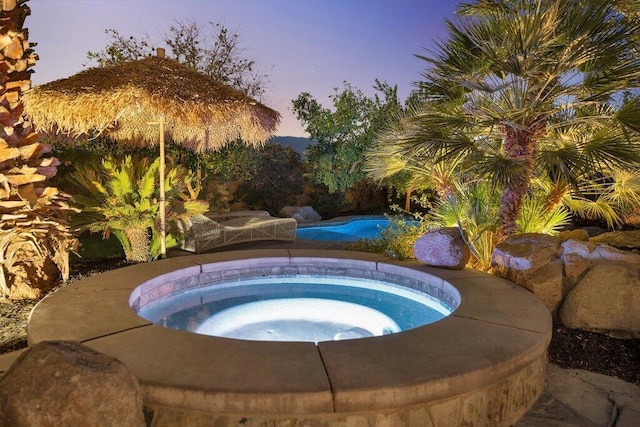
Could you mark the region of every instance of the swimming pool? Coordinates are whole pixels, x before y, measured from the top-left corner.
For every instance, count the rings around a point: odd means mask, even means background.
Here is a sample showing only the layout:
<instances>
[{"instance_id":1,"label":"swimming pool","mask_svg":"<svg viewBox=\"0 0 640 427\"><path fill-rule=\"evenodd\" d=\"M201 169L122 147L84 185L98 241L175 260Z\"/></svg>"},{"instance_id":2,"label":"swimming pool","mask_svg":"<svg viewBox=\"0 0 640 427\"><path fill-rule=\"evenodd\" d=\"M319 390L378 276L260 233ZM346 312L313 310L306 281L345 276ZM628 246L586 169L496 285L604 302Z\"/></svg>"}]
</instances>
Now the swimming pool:
<instances>
[{"instance_id":1,"label":"swimming pool","mask_svg":"<svg viewBox=\"0 0 640 427\"><path fill-rule=\"evenodd\" d=\"M389 221L386 217L381 216L379 217L365 217L326 224L299 225L295 236L300 239L316 240L353 242L359 239L368 239L379 238L382 230L388 225Z\"/></svg>"}]
</instances>

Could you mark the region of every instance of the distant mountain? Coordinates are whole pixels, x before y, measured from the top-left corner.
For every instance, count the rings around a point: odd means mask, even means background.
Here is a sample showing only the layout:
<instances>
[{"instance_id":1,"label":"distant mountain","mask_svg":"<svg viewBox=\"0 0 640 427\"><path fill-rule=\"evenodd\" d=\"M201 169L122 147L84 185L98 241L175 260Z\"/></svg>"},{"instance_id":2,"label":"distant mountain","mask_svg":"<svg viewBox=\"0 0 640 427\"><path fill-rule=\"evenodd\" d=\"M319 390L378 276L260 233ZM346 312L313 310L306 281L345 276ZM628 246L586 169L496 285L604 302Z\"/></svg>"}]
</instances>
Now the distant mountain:
<instances>
[{"instance_id":1,"label":"distant mountain","mask_svg":"<svg viewBox=\"0 0 640 427\"><path fill-rule=\"evenodd\" d=\"M284 146L288 146L293 148L294 150L302 155L304 151L312 142L309 138L302 137L286 136L273 136L268 142L278 143Z\"/></svg>"}]
</instances>

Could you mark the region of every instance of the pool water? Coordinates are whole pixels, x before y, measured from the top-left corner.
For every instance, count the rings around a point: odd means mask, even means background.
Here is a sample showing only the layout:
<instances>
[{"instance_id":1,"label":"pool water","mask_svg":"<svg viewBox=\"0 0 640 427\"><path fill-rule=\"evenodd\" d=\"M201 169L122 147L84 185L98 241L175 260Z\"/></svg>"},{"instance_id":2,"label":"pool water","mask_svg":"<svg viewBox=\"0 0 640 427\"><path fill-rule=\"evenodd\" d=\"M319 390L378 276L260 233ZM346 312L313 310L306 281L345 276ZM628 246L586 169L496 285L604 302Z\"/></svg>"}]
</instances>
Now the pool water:
<instances>
[{"instance_id":1,"label":"pool water","mask_svg":"<svg viewBox=\"0 0 640 427\"><path fill-rule=\"evenodd\" d=\"M293 275L288 276L246 278L202 287L166 298L161 298L141 308L138 314L148 320L169 328L184 330L206 335L260 341L292 341L315 342L372 337L395 333L432 323L450 314L452 310L437 299L414 289L377 280L345 277Z\"/></svg>"},{"instance_id":2,"label":"pool water","mask_svg":"<svg viewBox=\"0 0 640 427\"><path fill-rule=\"evenodd\" d=\"M352 242L358 239L370 239L379 238L382 230L388 225L389 221L387 218L381 217L379 218L369 218L355 219L347 222L328 225L314 225L298 227L296 237L302 239L334 241L345 241Z\"/></svg>"}]
</instances>

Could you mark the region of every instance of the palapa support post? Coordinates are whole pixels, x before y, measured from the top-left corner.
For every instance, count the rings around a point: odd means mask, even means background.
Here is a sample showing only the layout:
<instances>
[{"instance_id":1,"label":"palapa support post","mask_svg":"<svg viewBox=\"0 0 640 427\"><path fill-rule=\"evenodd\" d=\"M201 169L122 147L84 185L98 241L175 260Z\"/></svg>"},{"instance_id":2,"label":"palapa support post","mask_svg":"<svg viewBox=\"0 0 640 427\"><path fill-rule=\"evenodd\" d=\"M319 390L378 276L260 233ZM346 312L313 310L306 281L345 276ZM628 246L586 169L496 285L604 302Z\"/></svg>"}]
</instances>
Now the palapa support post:
<instances>
[{"instance_id":1,"label":"palapa support post","mask_svg":"<svg viewBox=\"0 0 640 427\"><path fill-rule=\"evenodd\" d=\"M164 117L160 117L158 122L159 126L160 137L159 141L160 155L159 179L160 193L159 207L160 215L160 228L161 252L160 254L161 258L166 258L166 211L165 188L165 142L164 121Z\"/></svg>"}]
</instances>

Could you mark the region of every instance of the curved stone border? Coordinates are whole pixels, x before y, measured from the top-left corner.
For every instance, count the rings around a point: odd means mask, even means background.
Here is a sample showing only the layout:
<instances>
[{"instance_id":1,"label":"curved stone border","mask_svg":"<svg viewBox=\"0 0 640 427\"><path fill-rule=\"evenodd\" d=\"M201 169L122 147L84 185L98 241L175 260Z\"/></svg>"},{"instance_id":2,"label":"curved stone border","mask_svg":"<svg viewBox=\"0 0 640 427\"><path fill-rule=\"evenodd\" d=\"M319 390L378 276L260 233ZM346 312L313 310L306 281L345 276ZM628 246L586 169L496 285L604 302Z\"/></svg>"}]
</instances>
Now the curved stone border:
<instances>
[{"instance_id":1,"label":"curved stone border","mask_svg":"<svg viewBox=\"0 0 640 427\"><path fill-rule=\"evenodd\" d=\"M456 271L431 268L415 262L395 262L385 257L350 251L299 250L232 251L176 258L127 267L87 278L64 288L41 301L34 310L28 324L29 344L45 340L76 340L122 361L133 371L143 387L145 406L154 413L154 425L192 424L200 422L254 425L392 425L511 425L529 409L542 391L547 347L551 337L551 318L546 308L531 294L507 281L473 270ZM268 268L275 259L289 259L292 265L300 265L310 258L322 258L324 266L344 271L369 265L373 274L406 274L406 267L427 275L431 287L443 289L452 284L462 297L456 312L439 322L401 333L372 338L318 343L255 342L205 336L158 327L137 316L129 307L129 299L152 298L171 293L175 284L197 286L203 276L216 270L214 263L229 262L239 268ZM140 294L132 294L141 283Z\"/></svg>"}]
</instances>

